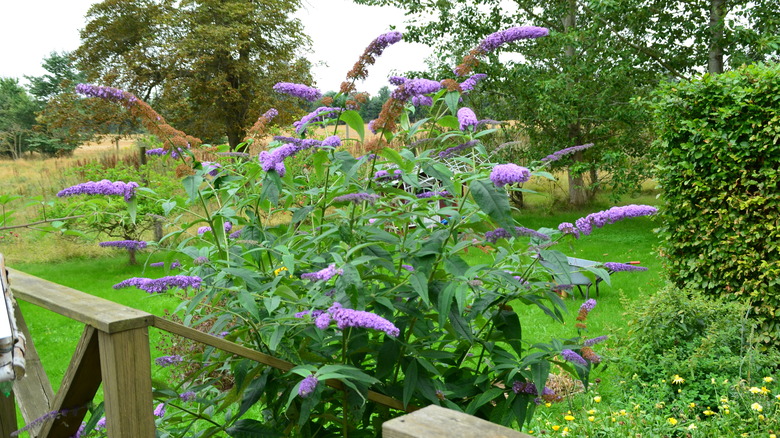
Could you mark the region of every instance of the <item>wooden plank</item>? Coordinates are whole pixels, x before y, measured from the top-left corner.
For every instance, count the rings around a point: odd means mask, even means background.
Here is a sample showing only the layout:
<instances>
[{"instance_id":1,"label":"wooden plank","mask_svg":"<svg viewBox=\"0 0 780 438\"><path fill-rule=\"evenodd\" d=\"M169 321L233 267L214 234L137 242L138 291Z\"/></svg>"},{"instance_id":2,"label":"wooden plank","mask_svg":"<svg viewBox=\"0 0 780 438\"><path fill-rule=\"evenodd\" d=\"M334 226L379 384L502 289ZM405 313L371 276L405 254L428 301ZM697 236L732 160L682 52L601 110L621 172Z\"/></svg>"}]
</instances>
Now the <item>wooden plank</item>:
<instances>
[{"instance_id":1,"label":"wooden plank","mask_svg":"<svg viewBox=\"0 0 780 438\"><path fill-rule=\"evenodd\" d=\"M16 431L18 429L17 424L16 409L13 391L7 396L0 394L0 437L5 438L10 437L12 432Z\"/></svg>"},{"instance_id":2,"label":"wooden plank","mask_svg":"<svg viewBox=\"0 0 780 438\"><path fill-rule=\"evenodd\" d=\"M414 412L385 422L382 426L383 438L470 438L474 437L487 438L533 438L532 436L510 429L470 415L434 405L430 405Z\"/></svg>"},{"instance_id":3,"label":"wooden plank","mask_svg":"<svg viewBox=\"0 0 780 438\"><path fill-rule=\"evenodd\" d=\"M47 437L70 437L75 435L88 409L88 405L93 399L101 383L101 375L100 356L97 332L92 326L86 326L83 332L56 396L51 410L62 413L55 420L46 422L41 429L40 436Z\"/></svg>"},{"instance_id":4,"label":"wooden plank","mask_svg":"<svg viewBox=\"0 0 780 438\"><path fill-rule=\"evenodd\" d=\"M113 333L142 327L146 327L152 323L153 315L97 297L9 268L9 277L11 288L16 298L42 307L95 328L102 332Z\"/></svg>"},{"instance_id":5,"label":"wooden plank","mask_svg":"<svg viewBox=\"0 0 780 438\"><path fill-rule=\"evenodd\" d=\"M160 317L154 317L153 326L157 328L219 349L272 367L286 372L295 367L295 364L251 349L212 335ZM368 391L367 398L372 401L397 410L406 411L413 411L415 407L405 407L401 401L374 391ZM343 383L337 380L329 379L326 384L337 389L344 390Z\"/></svg>"},{"instance_id":6,"label":"wooden plank","mask_svg":"<svg viewBox=\"0 0 780 438\"><path fill-rule=\"evenodd\" d=\"M54 400L54 392L37 353L33 340L18 304L15 309L15 316L18 330L26 337L26 350L25 355L26 365L25 377L14 381L13 386L14 393L18 395L17 402L25 423L29 423L51 411ZM32 427L31 436L37 436L38 427Z\"/></svg>"},{"instance_id":7,"label":"wooden plank","mask_svg":"<svg viewBox=\"0 0 780 438\"><path fill-rule=\"evenodd\" d=\"M98 332L104 393L104 404L106 413L108 438L155 438L155 425L153 415L153 405L151 375L151 359L149 345L148 331L146 327L109 334Z\"/></svg>"}]
</instances>

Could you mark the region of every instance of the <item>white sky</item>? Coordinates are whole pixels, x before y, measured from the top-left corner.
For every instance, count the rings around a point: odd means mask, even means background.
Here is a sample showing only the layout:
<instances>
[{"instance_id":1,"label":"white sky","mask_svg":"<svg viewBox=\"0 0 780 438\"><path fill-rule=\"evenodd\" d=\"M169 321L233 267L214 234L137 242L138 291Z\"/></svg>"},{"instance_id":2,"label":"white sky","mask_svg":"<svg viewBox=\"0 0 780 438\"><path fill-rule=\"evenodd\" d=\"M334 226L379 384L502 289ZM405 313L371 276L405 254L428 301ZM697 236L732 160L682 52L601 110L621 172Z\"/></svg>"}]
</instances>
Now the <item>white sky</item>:
<instances>
[{"instance_id":1,"label":"white sky","mask_svg":"<svg viewBox=\"0 0 780 438\"><path fill-rule=\"evenodd\" d=\"M80 45L79 31L85 24L84 17L91 4L99 2L92 0L0 0L0 77L14 77L25 83L23 76L40 76L46 73L41 66L43 59L53 51L73 51ZM312 53L306 55L315 66L313 72L318 87L323 91L336 90L367 45L379 34L389 31L391 24L403 31L403 13L395 8L357 5L348 0L304 0L304 9L297 14L304 24L306 32L312 39ZM374 66L369 67L369 77L358 89L374 93L384 85L388 85L386 78L391 74L411 70L423 70L425 66L424 60L432 50L422 45L400 42L387 49ZM318 62L326 62L328 66L318 66Z\"/></svg>"}]
</instances>

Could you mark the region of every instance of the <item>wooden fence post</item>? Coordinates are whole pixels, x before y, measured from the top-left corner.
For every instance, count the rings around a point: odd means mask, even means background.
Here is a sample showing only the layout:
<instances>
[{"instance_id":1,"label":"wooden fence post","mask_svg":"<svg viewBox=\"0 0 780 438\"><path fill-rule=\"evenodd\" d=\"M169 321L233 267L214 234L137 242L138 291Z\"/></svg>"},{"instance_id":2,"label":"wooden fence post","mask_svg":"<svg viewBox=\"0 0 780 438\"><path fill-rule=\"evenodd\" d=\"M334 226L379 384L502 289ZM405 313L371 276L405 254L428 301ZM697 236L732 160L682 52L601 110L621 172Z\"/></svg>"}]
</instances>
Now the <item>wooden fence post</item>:
<instances>
[{"instance_id":1,"label":"wooden fence post","mask_svg":"<svg viewBox=\"0 0 780 438\"><path fill-rule=\"evenodd\" d=\"M474 437L487 438L534 438L531 436L464 413L434 405L430 405L424 408L403 416L385 422L382 426L382 437L387 438L470 438Z\"/></svg>"}]
</instances>

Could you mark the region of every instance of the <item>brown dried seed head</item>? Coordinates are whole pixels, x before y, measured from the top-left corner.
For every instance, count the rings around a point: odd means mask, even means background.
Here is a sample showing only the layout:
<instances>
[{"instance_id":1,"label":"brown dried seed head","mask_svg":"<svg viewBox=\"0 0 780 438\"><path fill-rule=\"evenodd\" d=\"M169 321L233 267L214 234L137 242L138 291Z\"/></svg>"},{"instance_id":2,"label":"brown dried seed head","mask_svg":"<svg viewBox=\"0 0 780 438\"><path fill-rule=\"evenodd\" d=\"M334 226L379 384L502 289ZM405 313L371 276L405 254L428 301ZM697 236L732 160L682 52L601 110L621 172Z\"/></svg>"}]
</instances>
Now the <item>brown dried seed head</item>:
<instances>
[{"instance_id":1,"label":"brown dried seed head","mask_svg":"<svg viewBox=\"0 0 780 438\"><path fill-rule=\"evenodd\" d=\"M462 90L460 85L456 80L452 79L445 79L440 82L442 86L448 90L449 92L454 91L461 92Z\"/></svg>"}]
</instances>

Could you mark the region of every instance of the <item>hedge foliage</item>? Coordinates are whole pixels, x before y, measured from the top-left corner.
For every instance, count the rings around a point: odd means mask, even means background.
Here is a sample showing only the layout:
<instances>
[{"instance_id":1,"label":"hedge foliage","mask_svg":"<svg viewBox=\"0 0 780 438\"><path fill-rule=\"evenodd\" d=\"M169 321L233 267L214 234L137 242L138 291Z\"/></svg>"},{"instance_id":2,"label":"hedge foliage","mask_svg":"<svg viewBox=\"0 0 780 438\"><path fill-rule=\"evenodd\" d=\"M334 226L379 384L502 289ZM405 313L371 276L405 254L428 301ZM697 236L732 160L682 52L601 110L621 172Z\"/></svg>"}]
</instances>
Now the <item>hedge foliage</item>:
<instances>
[{"instance_id":1,"label":"hedge foliage","mask_svg":"<svg viewBox=\"0 0 780 438\"><path fill-rule=\"evenodd\" d=\"M764 342L780 343L780 179L780 66L751 65L720 75L708 75L693 81L667 84L660 89L654 102L654 112L659 136L655 146L658 159L658 178L663 190L664 205L660 212L664 225L660 230L670 278L679 287L699 289L706 294L746 298L753 306L753 315L759 323L759 337Z\"/></svg>"}]
</instances>

